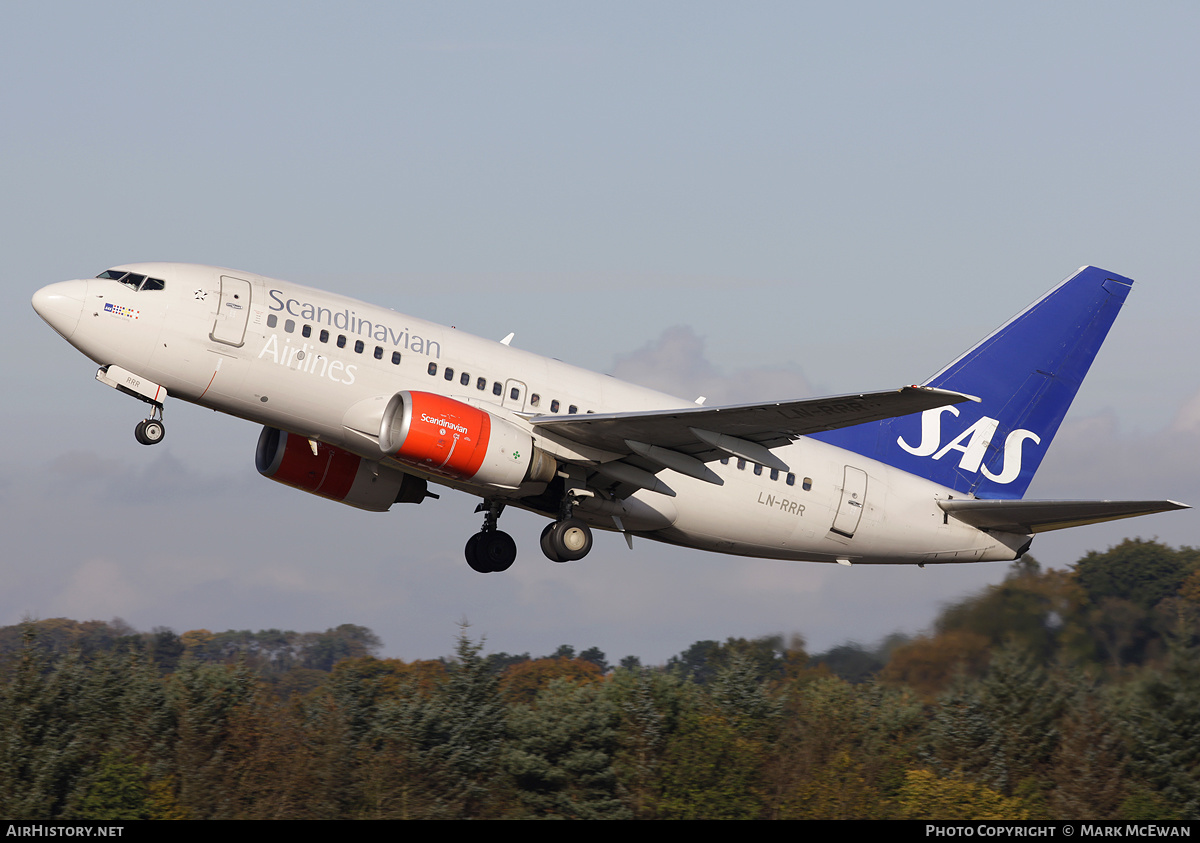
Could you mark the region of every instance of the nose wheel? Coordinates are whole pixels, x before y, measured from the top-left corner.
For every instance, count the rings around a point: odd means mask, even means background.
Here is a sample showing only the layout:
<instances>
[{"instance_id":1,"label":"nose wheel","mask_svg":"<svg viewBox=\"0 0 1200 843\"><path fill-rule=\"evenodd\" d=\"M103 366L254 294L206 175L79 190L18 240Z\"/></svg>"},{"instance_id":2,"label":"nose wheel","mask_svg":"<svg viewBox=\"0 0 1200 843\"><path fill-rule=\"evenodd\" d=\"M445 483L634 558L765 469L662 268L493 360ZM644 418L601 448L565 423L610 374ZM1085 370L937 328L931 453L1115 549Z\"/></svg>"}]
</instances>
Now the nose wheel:
<instances>
[{"instance_id":1,"label":"nose wheel","mask_svg":"<svg viewBox=\"0 0 1200 843\"><path fill-rule=\"evenodd\" d=\"M162 441L165 436L165 427L163 423L160 419L150 418L139 422L135 427L135 437L138 442L144 445L152 445L157 444Z\"/></svg>"}]
</instances>

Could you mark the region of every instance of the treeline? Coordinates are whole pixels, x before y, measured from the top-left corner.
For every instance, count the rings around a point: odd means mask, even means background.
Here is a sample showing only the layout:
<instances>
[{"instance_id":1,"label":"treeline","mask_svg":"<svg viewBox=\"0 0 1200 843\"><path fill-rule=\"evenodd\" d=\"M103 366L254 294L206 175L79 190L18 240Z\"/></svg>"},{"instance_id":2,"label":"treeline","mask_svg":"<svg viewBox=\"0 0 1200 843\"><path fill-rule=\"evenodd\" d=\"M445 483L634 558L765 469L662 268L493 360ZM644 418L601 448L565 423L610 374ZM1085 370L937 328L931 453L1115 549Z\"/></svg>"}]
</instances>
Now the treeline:
<instances>
[{"instance_id":1,"label":"treeline","mask_svg":"<svg viewBox=\"0 0 1200 843\"><path fill-rule=\"evenodd\" d=\"M349 624L323 633L135 631L118 622L39 621L0 630L0 815L16 819L245 818L685 818L1196 819L1200 812L1200 552L1129 540L1103 554L1090 554L1068 571L1042 571L1032 559L1014 565L1005 581L944 610L928 635L867 648L851 643L814 657L798 641L774 637L698 642L661 667L643 667L631 656L613 668L600 650L563 647L547 657L487 653L464 629L452 658L411 662L377 658L379 641L369 630Z\"/></svg>"}]
</instances>

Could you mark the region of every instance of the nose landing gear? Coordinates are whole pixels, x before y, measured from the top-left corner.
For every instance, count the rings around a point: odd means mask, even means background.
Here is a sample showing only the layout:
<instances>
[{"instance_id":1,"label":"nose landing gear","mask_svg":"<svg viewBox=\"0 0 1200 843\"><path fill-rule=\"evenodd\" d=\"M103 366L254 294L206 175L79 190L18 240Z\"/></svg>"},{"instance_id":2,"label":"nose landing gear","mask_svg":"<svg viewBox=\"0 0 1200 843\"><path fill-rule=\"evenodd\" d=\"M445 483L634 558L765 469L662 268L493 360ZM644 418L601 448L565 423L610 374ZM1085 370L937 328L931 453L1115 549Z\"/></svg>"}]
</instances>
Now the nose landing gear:
<instances>
[{"instance_id":1,"label":"nose landing gear","mask_svg":"<svg viewBox=\"0 0 1200 843\"><path fill-rule=\"evenodd\" d=\"M162 420L164 403L167 397L167 390L160 385L116 365L101 366L96 375L97 380L128 395L150 404L153 408L151 416L138 423L135 428L135 439L143 445L152 445L161 442L165 436L165 427Z\"/></svg>"}]
</instances>

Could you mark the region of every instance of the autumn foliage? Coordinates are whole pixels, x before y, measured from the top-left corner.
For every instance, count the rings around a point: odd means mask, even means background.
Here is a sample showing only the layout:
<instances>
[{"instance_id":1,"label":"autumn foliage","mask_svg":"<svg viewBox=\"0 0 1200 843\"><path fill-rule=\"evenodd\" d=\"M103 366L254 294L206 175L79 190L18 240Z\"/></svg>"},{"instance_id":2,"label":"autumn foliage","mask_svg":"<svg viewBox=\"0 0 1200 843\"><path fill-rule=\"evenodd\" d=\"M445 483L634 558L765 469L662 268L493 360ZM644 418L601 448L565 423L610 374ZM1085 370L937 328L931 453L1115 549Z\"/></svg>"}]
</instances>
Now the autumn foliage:
<instances>
[{"instance_id":1,"label":"autumn foliage","mask_svg":"<svg viewBox=\"0 0 1200 843\"><path fill-rule=\"evenodd\" d=\"M380 643L370 630L349 624L322 632L133 630L123 623L50 619L0 629L0 813L14 819L434 818L737 819L872 818L921 819L1163 819L1200 817L1200 564L1196 551L1134 540L1081 559L1070 571L1043 571L1030 559L1014 565L1004 581L943 610L926 635L892 638L872 649L851 643L811 657L796 636L699 641L661 667L643 667L631 658L614 670L595 647L578 655L567 645L545 658L489 653L464 628L452 657L416 662L377 658Z\"/></svg>"}]
</instances>

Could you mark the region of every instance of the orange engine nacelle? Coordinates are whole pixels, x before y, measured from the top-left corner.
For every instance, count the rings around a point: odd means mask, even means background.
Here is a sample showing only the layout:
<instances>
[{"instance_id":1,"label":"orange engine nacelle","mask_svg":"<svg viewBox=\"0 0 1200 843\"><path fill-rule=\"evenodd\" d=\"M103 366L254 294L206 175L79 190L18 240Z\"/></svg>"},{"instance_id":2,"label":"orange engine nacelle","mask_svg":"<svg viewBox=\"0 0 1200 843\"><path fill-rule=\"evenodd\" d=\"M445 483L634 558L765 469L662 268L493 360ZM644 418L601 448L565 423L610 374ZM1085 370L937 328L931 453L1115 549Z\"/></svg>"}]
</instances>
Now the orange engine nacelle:
<instances>
[{"instance_id":1,"label":"orange engine nacelle","mask_svg":"<svg viewBox=\"0 0 1200 843\"><path fill-rule=\"evenodd\" d=\"M486 411L441 395L417 391L405 391L394 394L384 411L379 439L382 450L396 459L429 472L460 480L511 489L519 487L526 480L546 482L553 478L557 467L556 460L534 445L532 436L506 420Z\"/></svg>"},{"instance_id":2,"label":"orange engine nacelle","mask_svg":"<svg viewBox=\"0 0 1200 843\"><path fill-rule=\"evenodd\" d=\"M265 426L260 435L256 450L256 469L265 477L301 490L369 511L386 511L396 502L422 502L427 490L426 481L382 465L331 445L319 443L314 454L308 438Z\"/></svg>"}]
</instances>

